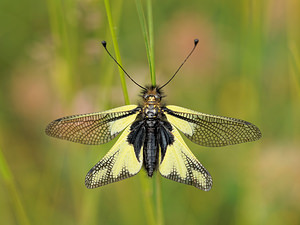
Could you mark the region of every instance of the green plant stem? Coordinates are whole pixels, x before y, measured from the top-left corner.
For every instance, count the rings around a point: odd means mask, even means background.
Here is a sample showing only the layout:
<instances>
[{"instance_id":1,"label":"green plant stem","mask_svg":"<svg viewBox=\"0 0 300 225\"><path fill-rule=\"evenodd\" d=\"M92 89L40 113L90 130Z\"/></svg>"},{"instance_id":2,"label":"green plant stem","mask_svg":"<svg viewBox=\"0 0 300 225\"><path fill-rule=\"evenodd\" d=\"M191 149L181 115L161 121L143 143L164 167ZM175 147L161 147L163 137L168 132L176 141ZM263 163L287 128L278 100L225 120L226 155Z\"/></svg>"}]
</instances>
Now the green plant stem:
<instances>
[{"instance_id":1,"label":"green plant stem","mask_svg":"<svg viewBox=\"0 0 300 225\"><path fill-rule=\"evenodd\" d=\"M145 207L145 211L148 224L149 225L156 225L154 213L154 207L152 199L153 194L152 181L153 180L148 179L147 175L143 175L140 175L140 182L142 186L143 198L144 203Z\"/></svg>"},{"instance_id":2,"label":"green plant stem","mask_svg":"<svg viewBox=\"0 0 300 225\"><path fill-rule=\"evenodd\" d=\"M157 172L155 181L156 183L156 205L157 221L157 225L163 225L164 223L163 212L162 207L161 184L161 178L159 174Z\"/></svg>"},{"instance_id":3,"label":"green plant stem","mask_svg":"<svg viewBox=\"0 0 300 225\"><path fill-rule=\"evenodd\" d=\"M147 0L147 10L148 16L149 34L149 47L150 63L151 61L150 68L151 66L150 70L151 82L154 87L156 84L155 68L154 57L154 38L153 23L152 6L152 0Z\"/></svg>"},{"instance_id":4,"label":"green plant stem","mask_svg":"<svg viewBox=\"0 0 300 225\"><path fill-rule=\"evenodd\" d=\"M136 0L136 6L143 34L146 48L147 57L149 65L150 72L151 84L154 85L156 84L154 70L154 61L152 58L154 58L153 50L150 49L150 46L152 46L152 49L154 49L153 38L153 28L150 29L149 32L151 32L150 36L149 33L148 35L148 30L144 12L141 0ZM149 4L148 2L148 8L151 8L151 9L148 9L148 13L149 13L150 10L150 16L148 15L148 19L151 20L150 24L151 24L152 27L152 14L151 0ZM152 36L151 41L151 45L150 43L150 37L151 36Z\"/></svg>"},{"instance_id":5,"label":"green plant stem","mask_svg":"<svg viewBox=\"0 0 300 225\"><path fill-rule=\"evenodd\" d=\"M16 216L20 225L30 225L30 223L26 213L21 199L18 191L15 184L13 176L9 167L2 152L2 150L0 147L0 174L2 175L4 182L6 185L8 189L10 194L11 200L15 209Z\"/></svg>"},{"instance_id":6,"label":"green plant stem","mask_svg":"<svg viewBox=\"0 0 300 225\"><path fill-rule=\"evenodd\" d=\"M122 63L119 48L115 32L112 18L110 5L109 0L104 0L105 7L109 25L110 30L114 47L115 52L116 56L116 59L121 66L122 66ZM125 75L122 69L119 66L119 71L120 77L123 93L125 104L130 104L127 88L126 84Z\"/></svg>"},{"instance_id":7,"label":"green plant stem","mask_svg":"<svg viewBox=\"0 0 300 225\"><path fill-rule=\"evenodd\" d=\"M75 82L74 75L76 71L77 52L77 43L78 39L77 34L77 25L75 17L75 11L76 7L75 3L71 1L67 1L63 2L59 0L48 0L47 3L49 14L49 18L52 36L55 48L55 66L53 72L52 79L53 77L54 86L58 88L59 95L64 99L64 103L67 104L70 100L74 94L74 86Z\"/></svg>"},{"instance_id":8,"label":"green plant stem","mask_svg":"<svg viewBox=\"0 0 300 225\"><path fill-rule=\"evenodd\" d=\"M300 101L300 56L297 50L297 46L295 42L290 41L289 46L289 52L290 58L289 56L290 72L289 70L290 77L290 81L291 101L292 105L291 106L294 113L294 118L295 124L299 124L298 113L299 115L300 107L299 103ZM299 129L295 128L294 129L294 134L295 140L298 140L299 134Z\"/></svg>"},{"instance_id":9,"label":"green plant stem","mask_svg":"<svg viewBox=\"0 0 300 225\"><path fill-rule=\"evenodd\" d=\"M147 25L143 8L141 1L142 0L136 0L136 2L137 10L145 43L148 61L149 63L150 73L151 83L154 87L156 84L155 68L154 57L154 36L153 25L152 6L152 2L151 0L147 0L147 9L148 27ZM155 180L156 194L156 224L160 225L164 224L162 208L162 201L161 190L160 179L159 175L157 175Z\"/></svg>"},{"instance_id":10,"label":"green plant stem","mask_svg":"<svg viewBox=\"0 0 300 225\"><path fill-rule=\"evenodd\" d=\"M149 225L153 225L157 224L155 223L154 210L153 201L151 201L152 192L151 185L147 183L147 178L142 176L140 176L141 185L142 185L144 203L145 205L146 217ZM116 58L118 62L122 65L117 41L112 20L111 12L110 7L109 0L104 0L107 15L110 29L113 42L116 54ZM124 73L119 67L121 81L122 85L123 93L125 101L126 104L130 104L124 74Z\"/></svg>"},{"instance_id":11,"label":"green plant stem","mask_svg":"<svg viewBox=\"0 0 300 225\"><path fill-rule=\"evenodd\" d=\"M290 56L292 63L293 67L294 67L297 74L300 74L300 56L297 51L297 46L294 42L290 43L288 47L290 48L288 48L289 50Z\"/></svg>"},{"instance_id":12,"label":"green plant stem","mask_svg":"<svg viewBox=\"0 0 300 225\"><path fill-rule=\"evenodd\" d=\"M154 34L153 23L152 4L152 0L147 0L147 14L148 18L149 36L149 46L150 64L150 70L151 82L154 87L156 84L155 68L154 53ZM156 190L156 209L157 223L158 225L162 225L164 224L163 213L162 201L161 184L161 180L159 174L156 174L155 184Z\"/></svg>"}]
</instances>

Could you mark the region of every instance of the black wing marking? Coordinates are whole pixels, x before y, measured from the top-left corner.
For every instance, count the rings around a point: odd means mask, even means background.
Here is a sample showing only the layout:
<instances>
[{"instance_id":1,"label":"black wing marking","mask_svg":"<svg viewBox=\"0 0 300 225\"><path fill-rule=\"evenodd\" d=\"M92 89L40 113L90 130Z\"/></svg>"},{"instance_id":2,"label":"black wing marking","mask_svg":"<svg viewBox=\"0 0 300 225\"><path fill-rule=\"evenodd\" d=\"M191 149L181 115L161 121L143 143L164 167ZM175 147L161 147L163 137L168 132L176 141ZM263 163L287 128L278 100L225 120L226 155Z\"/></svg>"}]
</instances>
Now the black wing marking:
<instances>
[{"instance_id":1,"label":"black wing marking","mask_svg":"<svg viewBox=\"0 0 300 225\"><path fill-rule=\"evenodd\" d=\"M202 113L176 106L169 106L162 108L166 114L168 121L184 133L184 135L192 141L202 146L217 147L236 144L253 141L260 139L262 135L259 129L254 125L248 122L238 119L230 118L228 117L216 116Z\"/></svg>"},{"instance_id":2,"label":"black wing marking","mask_svg":"<svg viewBox=\"0 0 300 225\"><path fill-rule=\"evenodd\" d=\"M140 109L135 105L127 105L121 107L115 108L107 111L95 113L86 114L70 116L61 118L53 121L48 125L45 131L47 135L58 138L66 140L83 144L88 144L93 145L102 144L106 143L111 140L115 137L123 130L135 120L136 116Z\"/></svg>"}]
</instances>

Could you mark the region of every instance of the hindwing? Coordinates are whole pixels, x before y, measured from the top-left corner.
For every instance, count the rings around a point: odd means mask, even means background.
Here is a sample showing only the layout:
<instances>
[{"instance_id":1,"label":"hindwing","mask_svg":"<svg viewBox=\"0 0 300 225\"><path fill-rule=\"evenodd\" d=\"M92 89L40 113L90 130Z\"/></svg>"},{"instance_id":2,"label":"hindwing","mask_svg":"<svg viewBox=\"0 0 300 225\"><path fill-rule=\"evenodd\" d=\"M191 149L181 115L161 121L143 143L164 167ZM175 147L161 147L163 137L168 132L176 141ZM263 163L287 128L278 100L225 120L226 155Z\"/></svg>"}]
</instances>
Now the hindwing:
<instances>
[{"instance_id":1,"label":"hindwing","mask_svg":"<svg viewBox=\"0 0 300 225\"><path fill-rule=\"evenodd\" d=\"M102 112L93 113L70 116L65 117L55 120L48 125L46 129L46 134L50 136L75 142L83 144L97 145L107 143L119 134L123 130L135 120L136 116L140 109L135 105L127 105L120 107L116 108Z\"/></svg>"},{"instance_id":2,"label":"hindwing","mask_svg":"<svg viewBox=\"0 0 300 225\"><path fill-rule=\"evenodd\" d=\"M136 154L134 150L134 146L128 142L128 136L130 132L130 127L127 127L118 140L106 155L90 170L86 176L85 182L86 188L95 188L111 183L128 178L137 174L140 170L142 166L143 162L143 155L141 151Z\"/></svg>"},{"instance_id":3,"label":"hindwing","mask_svg":"<svg viewBox=\"0 0 300 225\"><path fill-rule=\"evenodd\" d=\"M193 154L185 143L181 136L177 130L173 125L171 131L174 136L174 140L172 144L167 146L168 147L162 160L162 153L160 153L159 168L160 174L164 177L172 180L178 182L194 186L202 190L207 191L211 190L212 184L212 179L209 173L202 165Z\"/></svg>"},{"instance_id":4,"label":"hindwing","mask_svg":"<svg viewBox=\"0 0 300 225\"><path fill-rule=\"evenodd\" d=\"M236 144L258 140L261 136L260 130L254 125L248 122L243 120L220 116L216 116L202 113L191 110L177 106L171 105L163 108L163 112L164 111L169 122L175 126L188 138L192 141L200 145L204 146L213 147L217 147Z\"/></svg>"}]
</instances>

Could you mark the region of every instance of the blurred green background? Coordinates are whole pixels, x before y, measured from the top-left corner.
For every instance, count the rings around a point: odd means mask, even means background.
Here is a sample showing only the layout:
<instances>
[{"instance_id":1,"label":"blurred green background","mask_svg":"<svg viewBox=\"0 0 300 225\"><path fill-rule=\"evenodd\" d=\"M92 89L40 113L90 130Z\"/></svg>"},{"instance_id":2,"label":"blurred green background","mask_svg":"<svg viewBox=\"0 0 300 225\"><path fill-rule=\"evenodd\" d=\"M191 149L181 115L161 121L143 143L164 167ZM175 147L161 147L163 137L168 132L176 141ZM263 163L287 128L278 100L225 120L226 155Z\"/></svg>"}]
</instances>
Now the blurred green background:
<instances>
[{"instance_id":1,"label":"blurred green background","mask_svg":"<svg viewBox=\"0 0 300 225\"><path fill-rule=\"evenodd\" d=\"M165 89L167 104L173 104L207 113L244 119L257 125L263 133L263 138L257 142L220 148L205 148L187 141L192 151L213 176L214 184L211 191L205 192L192 187L161 178L163 224L265 224L300 224L300 127L300 2L296 0L277 0L255 1L248 0L210 1L203 0L185 1L155 1L153 4L156 74L158 85L166 82L175 71L192 47L194 38L199 38L200 42L195 52L176 77ZM89 191L84 185L84 178L89 169L101 159L113 143L100 146L87 146L54 139L45 135L44 129L50 121L63 116L104 110L123 105L124 101L117 67L105 52L100 43L104 38L108 43L108 49L113 50L104 4L98 0L50 0L46 1L28 0L20 1L0 0L0 175L0 224L148 224L144 195L155 203L154 179L146 179L148 186L147 191L140 181L146 176L144 170L132 178ZM150 79L144 41L134 1L110 1L123 63L129 74L140 84L150 84ZM139 88L126 79L131 103L139 102Z\"/></svg>"}]
</instances>

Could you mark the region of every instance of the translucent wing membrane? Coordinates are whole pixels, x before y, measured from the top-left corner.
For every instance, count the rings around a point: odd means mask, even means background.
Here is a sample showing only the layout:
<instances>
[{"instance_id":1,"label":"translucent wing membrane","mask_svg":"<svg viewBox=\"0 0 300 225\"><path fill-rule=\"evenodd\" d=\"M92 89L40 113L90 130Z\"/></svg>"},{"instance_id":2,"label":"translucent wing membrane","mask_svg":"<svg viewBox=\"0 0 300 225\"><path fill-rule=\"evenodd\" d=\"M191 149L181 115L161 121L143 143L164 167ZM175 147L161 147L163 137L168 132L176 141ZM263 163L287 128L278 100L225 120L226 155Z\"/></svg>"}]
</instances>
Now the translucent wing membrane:
<instances>
[{"instance_id":1,"label":"translucent wing membrane","mask_svg":"<svg viewBox=\"0 0 300 225\"><path fill-rule=\"evenodd\" d=\"M174 126L172 132L174 136L174 143L168 146L166 151L165 156L161 162L161 154L160 157L160 161L159 170L162 176L166 178L170 179L174 181L190 185L195 186L195 187L205 191L209 191L212 186L212 179L209 173L202 165L192 153L185 143L184 141L175 127Z\"/></svg>"},{"instance_id":2,"label":"translucent wing membrane","mask_svg":"<svg viewBox=\"0 0 300 225\"><path fill-rule=\"evenodd\" d=\"M85 185L89 188L95 188L114 182L131 177L139 172L142 166L143 162L143 155L142 150L139 154L137 157L132 144L131 146L126 139L130 132L130 127L128 127L122 134L118 140L108 153L90 170L86 176Z\"/></svg>"},{"instance_id":3,"label":"translucent wing membrane","mask_svg":"<svg viewBox=\"0 0 300 225\"><path fill-rule=\"evenodd\" d=\"M254 125L248 122L241 120L227 117L217 116L202 113L176 106L170 105L171 106L164 107L163 110L166 114L168 121L182 131L187 138L196 143L203 146L216 147L236 144L258 140L261 136L260 130Z\"/></svg>"},{"instance_id":4,"label":"translucent wing membrane","mask_svg":"<svg viewBox=\"0 0 300 225\"><path fill-rule=\"evenodd\" d=\"M136 105L127 105L110 110L102 112L86 114L65 117L55 120L48 125L46 129L46 134L50 136L75 142L83 144L88 144L92 145L103 144L111 140L115 137L124 129L136 119L136 115L139 111Z\"/></svg>"}]
</instances>

